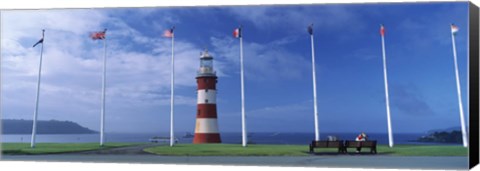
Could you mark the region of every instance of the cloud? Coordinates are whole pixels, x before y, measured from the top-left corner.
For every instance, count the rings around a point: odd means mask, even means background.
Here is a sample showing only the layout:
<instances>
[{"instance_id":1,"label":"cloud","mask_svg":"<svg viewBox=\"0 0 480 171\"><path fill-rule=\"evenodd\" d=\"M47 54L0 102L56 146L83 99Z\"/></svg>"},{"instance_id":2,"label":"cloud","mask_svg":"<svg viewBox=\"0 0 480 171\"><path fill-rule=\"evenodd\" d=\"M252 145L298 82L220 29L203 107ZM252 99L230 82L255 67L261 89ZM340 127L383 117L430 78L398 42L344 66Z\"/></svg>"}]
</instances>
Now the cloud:
<instances>
[{"instance_id":1,"label":"cloud","mask_svg":"<svg viewBox=\"0 0 480 171\"><path fill-rule=\"evenodd\" d=\"M228 11L240 20L240 22L250 22L259 29L267 30L272 28L285 30L291 34L306 33L306 28L310 23L314 23L315 28L323 31L330 30L341 30L348 31L350 27L345 27L348 25L355 25L356 29L355 30L363 29L365 27L359 17L352 8L348 8L348 6L326 5L318 6L312 5L314 6L297 6L293 7L279 6L263 6L230 8Z\"/></svg>"},{"instance_id":2,"label":"cloud","mask_svg":"<svg viewBox=\"0 0 480 171\"><path fill-rule=\"evenodd\" d=\"M281 39L262 44L254 42L246 41L243 42L245 75L246 79L257 81L263 81L283 79L299 79L307 72L306 67L307 69L310 63L298 54L290 52L286 47L279 45L285 45L291 38L286 39ZM239 53L240 53L238 41L229 37L211 37L210 39L215 53L218 56L218 60L221 62L218 67L222 70L228 66L231 69L226 71L226 75L238 74L240 64Z\"/></svg>"},{"instance_id":3,"label":"cloud","mask_svg":"<svg viewBox=\"0 0 480 171\"><path fill-rule=\"evenodd\" d=\"M417 91L416 87L413 85L394 85L390 87L391 92L391 104L397 108L402 114L413 116L428 116L435 115L435 113L427 102L422 96L421 91Z\"/></svg>"},{"instance_id":4,"label":"cloud","mask_svg":"<svg viewBox=\"0 0 480 171\"><path fill-rule=\"evenodd\" d=\"M246 116L247 130L253 130L256 132L268 132L274 130L280 132L295 132L302 131L307 132L311 131L310 127L302 126L298 125L305 125L305 118L312 119L311 125L313 129L313 116L312 114L313 110L312 101L304 101L302 102L270 106L263 107L246 111ZM240 119L241 113L237 112L235 113L223 113L219 118L220 129L221 127L223 132L238 132L241 130ZM275 117L277 116L283 116L281 117Z\"/></svg>"}]
</instances>

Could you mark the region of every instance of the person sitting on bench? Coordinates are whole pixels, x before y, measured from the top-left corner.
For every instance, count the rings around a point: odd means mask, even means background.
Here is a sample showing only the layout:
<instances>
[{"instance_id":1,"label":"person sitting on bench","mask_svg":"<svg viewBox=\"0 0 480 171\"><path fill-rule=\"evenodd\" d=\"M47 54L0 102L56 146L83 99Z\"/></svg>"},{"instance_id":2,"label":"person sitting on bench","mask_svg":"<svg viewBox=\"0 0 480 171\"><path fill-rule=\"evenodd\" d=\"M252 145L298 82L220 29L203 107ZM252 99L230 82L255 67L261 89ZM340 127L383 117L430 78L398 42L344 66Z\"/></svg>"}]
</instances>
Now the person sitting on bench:
<instances>
[{"instance_id":1,"label":"person sitting on bench","mask_svg":"<svg viewBox=\"0 0 480 171\"><path fill-rule=\"evenodd\" d=\"M355 140L356 141L366 141L367 139L367 135L363 132L357 136ZM360 142L358 143L357 144L357 149L356 153L359 153L361 150L361 142Z\"/></svg>"}]
</instances>

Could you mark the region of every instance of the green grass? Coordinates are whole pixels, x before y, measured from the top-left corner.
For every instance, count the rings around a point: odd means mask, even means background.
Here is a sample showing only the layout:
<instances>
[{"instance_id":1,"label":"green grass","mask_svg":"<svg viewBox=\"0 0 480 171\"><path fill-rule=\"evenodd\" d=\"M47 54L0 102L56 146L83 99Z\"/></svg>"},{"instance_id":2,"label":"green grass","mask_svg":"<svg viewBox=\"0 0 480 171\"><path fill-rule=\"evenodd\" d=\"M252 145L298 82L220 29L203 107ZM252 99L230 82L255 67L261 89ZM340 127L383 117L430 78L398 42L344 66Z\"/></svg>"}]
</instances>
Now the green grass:
<instances>
[{"instance_id":1,"label":"green grass","mask_svg":"<svg viewBox=\"0 0 480 171\"><path fill-rule=\"evenodd\" d=\"M308 146L298 145L248 145L248 147L243 147L239 144L178 144L173 147L167 146L160 146L144 149L144 151L155 154L173 156L308 156Z\"/></svg>"},{"instance_id":2,"label":"green grass","mask_svg":"<svg viewBox=\"0 0 480 171\"><path fill-rule=\"evenodd\" d=\"M155 154L169 156L306 156L310 155L308 152L308 145L249 145L245 148L238 144L178 144L173 147L167 146L160 146L144 149L144 151ZM381 145L377 147L378 155L405 156L467 156L467 148L460 146L447 146L437 145L433 146L427 145L396 145L393 149L385 145ZM319 154L336 154L337 150L329 148L327 149L318 148L314 151ZM349 152L354 152L356 148L349 148ZM364 152L369 152L368 148L361 150Z\"/></svg>"},{"instance_id":3,"label":"green grass","mask_svg":"<svg viewBox=\"0 0 480 171\"><path fill-rule=\"evenodd\" d=\"M37 143L35 148L31 148L29 143L2 143L1 145L2 153L5 154L50 154L61 153L76 152L93 150L104 149L135 145L139 144L131 143L107 143L101 148L98 143Z\"/></svg>"}]
</instances>

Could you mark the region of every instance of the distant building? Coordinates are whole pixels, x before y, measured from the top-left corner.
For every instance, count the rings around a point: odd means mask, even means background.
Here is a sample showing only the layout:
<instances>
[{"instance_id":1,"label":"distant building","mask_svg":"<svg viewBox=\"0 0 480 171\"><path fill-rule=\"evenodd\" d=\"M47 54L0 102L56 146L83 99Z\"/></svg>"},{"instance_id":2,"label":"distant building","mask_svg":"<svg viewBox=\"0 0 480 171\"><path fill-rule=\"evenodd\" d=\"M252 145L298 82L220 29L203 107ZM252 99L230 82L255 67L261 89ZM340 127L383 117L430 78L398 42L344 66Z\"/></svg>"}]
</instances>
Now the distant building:
<instances>
[{"instance_id":1,"label":"distant building","mask_svg":"<svg viewBox=\"0 0 480 171\"><path fill-rule=\"evenodd\" d=\"M216 73L213 69L213 57L209 55L207 49L201 54L200 61L200 68L196 77L197 83L197 107L196 124L194 137L193 142L194 144L207 143L221 143L221 140L219 132L217 119L216 100L216 88L217 78Z\"/></svg>"}]
</instances>

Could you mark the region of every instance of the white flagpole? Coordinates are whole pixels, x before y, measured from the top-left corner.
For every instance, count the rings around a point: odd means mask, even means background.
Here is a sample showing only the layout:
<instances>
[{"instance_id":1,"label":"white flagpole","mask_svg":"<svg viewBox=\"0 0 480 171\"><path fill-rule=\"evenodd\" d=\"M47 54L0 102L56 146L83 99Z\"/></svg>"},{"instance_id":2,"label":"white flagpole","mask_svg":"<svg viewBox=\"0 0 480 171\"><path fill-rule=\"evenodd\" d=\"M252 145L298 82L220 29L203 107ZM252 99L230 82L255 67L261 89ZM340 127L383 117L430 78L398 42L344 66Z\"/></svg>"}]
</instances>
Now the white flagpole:
<instances>
[{"instance_id":1,"label":"white flagpole","mask_svg":"<svg viewBox=\"0 0 480 171\"><path fill-rule=\"evenodd\" d=\"M105 35L104 42L104 52L103 65L103 69L102 88L102 100L101 119L101 123L100 142L100 146L104 146L104 139L105 121L105 97L106 79L106 62L107 48L107 44L106 46L107 39Z\"/></svg>"},{"instance_id":2,"label":"white flagpole","mask_svg":"<svg viewBox=\"0 0 480 171\"><path fill-rule=\"evenodd\" d=\"M36 103L33 120L32 134L31 143L31 148L35 148L36 140L36 130L37 124L36 126L38 115L39 97L40 87L41 77L42 59L43 55L44 39L44 34L45 30L42 30L42 44L40 56L39 63L39 70L38 75L36 99L35 103Z\"/></svg>"},{"instance_id":3,"label":"white flagpole","mask_svg":"<svg viewBox=\"0 0 480 171\"><path fill-rule=\"evenodd\" d=\"M247 146L247 140L246 125L245 106L244 87L244 75L243 56L243 37L241 27L240 28L240 50L240 54L241 72L241 104L242 110L241 108L242 116L242 146L245 147Z\"/></svg>"},{"instance_id":4,"label":"white flagpole","mask_svg":"<svg viewBox=\"0 0 480 171\"><path fill-rule=\"evenodd\" d=\"M312 59L312 70L313 84L313 88L314 106L314 113L315 131L315 140L318 141L320 140L319 130L318 119L317 101L316 84L315 59L314 46L314 42L313 31L310 35L311 39L311 43Z\"/></svg>"},{"instance_id":5,"label":"white flagpole","mask_svg":"<svg viewBox=\"0 0 480 171\"><path fill-rule=\"evenodd\" d=\"M456 82L458 98L461 124L462 135L463 145L464 147L468 147L468 143L466 129L464 118L464 115L462 102L460 85L459 74L458 70L457 57L456 47L455 40L455 36L452 30L452 36L451 34L452 39L453 53L455 68Z\"/></svg>"},{"instance_id":6,"label":"white flagpole","mask_svg":"<svg viewBox=\"0 0 480 171\"><path fill-rule=\"evenodd\" d=\"M391 118L389 100L389 96L388 85L387 74L386 55L385 49L384 34L381 35L382 45L383 64L384 76L385 89L386 101L387 118L388 126L388 131L389 143L389 147L393 147L393 139L391 122ZM383 25L382 26L383 28Z\"/></svg>"},{"instance_id":7,"label":"white flagpole","mask_svg":"<svg viewBox=\"0 0 480 171\"><path fill-rule=\"evenodd\" d=\"M170 121L170 146L172 147L174 144L174 133L173 129L174 125L174 104L174 37L173 28L172 30L172 49L171 66L171 104Z\"/></svg>"}]
</instances>

